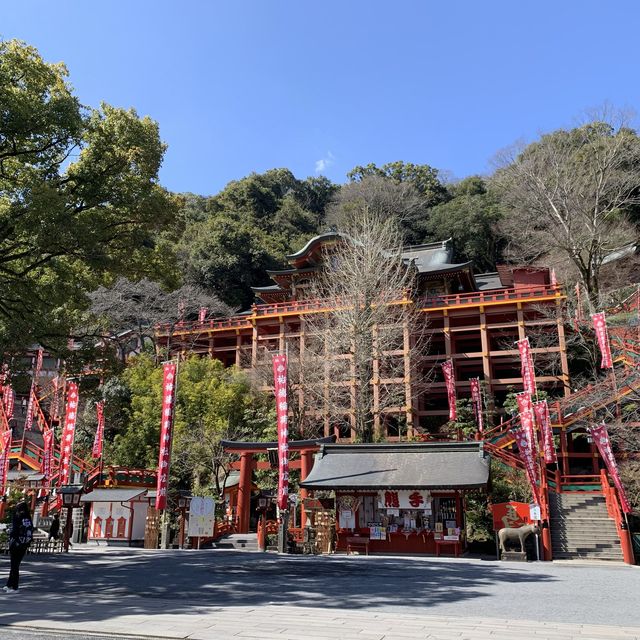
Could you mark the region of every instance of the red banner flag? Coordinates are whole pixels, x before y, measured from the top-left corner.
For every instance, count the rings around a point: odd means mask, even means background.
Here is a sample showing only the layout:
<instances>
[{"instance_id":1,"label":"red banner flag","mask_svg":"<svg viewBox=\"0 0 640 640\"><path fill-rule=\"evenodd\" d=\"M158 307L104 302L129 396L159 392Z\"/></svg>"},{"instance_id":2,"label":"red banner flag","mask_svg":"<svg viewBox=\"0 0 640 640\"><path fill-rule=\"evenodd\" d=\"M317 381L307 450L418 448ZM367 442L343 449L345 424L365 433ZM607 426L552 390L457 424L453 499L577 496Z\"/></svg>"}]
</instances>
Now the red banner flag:
<instances>
[{"instance_id":1,"label":"red banner flag","mask_svg":"<svg viewBox=\"0 0 640 640\"><path fill-rule=\"evenodd\" d=\"M11 446L11 431L4 431L0 436L0 499L5 495L7 484L7 478L9 466L9 457Z\"/></svg>"},{"instance_id":2,"label":"red banner flag","mask_svg":"<svg viewBox=\"0 0 640 640\"><path fill-rule=\"evenodd\" d=\"M57 376L52 380L53 390L53 394L50 407L51 419L54 420L58 418L59 412L59 406L60 392L64 387L64 379L58 376ZM58 370L60 367L60 362L58 359Z\"/></svg>"},{"instance_id":3,"label":"red banner flag","mask_svg":"<svg viewBox=\"0 0 640 640\"><path fill-rule=\"evenodd\" d=\"M613 364L609 341L605 315L603 311L592 315L593 324L598 344L602 355L600 367L603 369L613 368Z\"/></svg>"},{"instance_id":4,"label":"red banner flag","mask_svg":"<svg viewBox=\"0 0 640 640\"><path fill-rule=\"evenodd\" d=\"M54 433L52 429L49 429L44 432L43 437L44 442L43 449L43 459L42 472L44 476L45 485L49 486L49 481L52 474L53 443L54 439Z\"/></svg>"},{"instance_id":5,"label":"red banner flag","mask_svg":"<svg viewBox=\"0 0 640 640\"><path fill-rule=\"evenodd\" d=\"M34 382L39 378L41 371L43 363L43 349L39 348L37 353L36 360L35 370L33 378Z\"/></svg>"},{"instance_id":6,"label":"red banner flag","mask_svg":"<svg viewBox=\"0 0 640 640\"><path fill-rule=\"evenodd\" d=\"M531 488L535 503L540 504L537 482L537 475L536 466L533 453L530 444L528 436L524 429L514 429L512 432L516 440L520 457L525 467L526 472Z\"/></svg>"},{"instance_id":7,"label":"red banner flag","mask_svg":"<svg viewBox=\"0 0 640 640\"><path fill-rule=\"evenodd\" d=\"M92 458L100 458L102 455L104 427L104 401L100 401L96 403L97 425L92 451Z\"/></svg>"},{"instance_id":8,"label":"red banner flag","mask_svg":"<svg viewBox=\"0 0 640 640\"><path fill-rule=\"evenodd\" d=\"M163 390L161 431L156 493L156 509L161 510L166 509L167 505L170 463L176 392L177 388L177 364L172 362L165 362L163 368Z\"/></svg>"},{"instance_id":9,"label":"red banner flag","mask_svg":"<svg viewBox=\"0 0 640 640\"><path fill-rule=\"evenodd\" d=\"M548 405L546 399L538 402L534 403L534 409L536 420L541 432L544 457L545 463L556 463L557 460L549 411Z\"/></svg>"},{"instance_id":10,"label":"red banner flag","mask_svg":"<svg viewBox=\"0 0 640 640\"><path fill-rule=\"evenodd\" d=\"M536 389L535 372L528 338L525 338L517 341L521 362L521 373L523 381L523 385L524 391L530 393L532 396L536 394Z\"/></svg>"},{"instance_id":11,"label":"red banner flag","mask_svg":"<svg viewBox=\"0 0 640 640\"><path fill-rule=\"evenodd\" d=\"M15 405L15 393L10 384L6 384L3 389L3 402L5 413L7 420L11 420L13 416Z\"/></svg>"},{"instance_id":12,"label":"red banner flag","mask_svg":"<svg viewBox=\"0 0 640 640\"><path fill-rule=\"evenodd\" d=\"M288 509L289 462L288 433L288 413L287 390L287 355L278 355L273 357L274 388L276 400L278 431L278 471L279 469L277 502L280 512Z\"/></svg>"},{"instance_id":13,"label":"red banner flag","mask_svg":"<svg viewBox=\"0 0 640 640\"><path fill-rule=\"evenodd\" d=\"M61 452L60 471L59 485L65 485L70 483L71 476L73 449L77 416L79 395L78 394L78 385L74 382L69 382L67 389L67 400L64 427L61 442Z\"/></svg>"},{"instance_id":14,"label":"red banner flag","mask_svg":"<svg viewBox=\"0 0 640 640\"><path fill-rule=\"evenodd\" d=\"M612 450L606 426L604 423L590 428L589 431L603 459L616 487L622 508L624 513L631 513L632 509L619 475L618 466Z\"/></svg>"},{"instance_id":15,"label":"red banner flag","mask_svg":"<svg viewBox=\"0 0 640 640\"><path fill-rule=\"evenodd\" d=\"M470 378L471 392L471 398L474 412L479 433L483 433L483 405L479 378Z\"/></svg>"},{"instance_id":16,"label":"red banner flag","mask_svg":"<svg viewBox=\"0 0 640 640\"><path fill-rule=\"evenodd\" d=\"M532 400L531 396L527 391L516 395L521 426L525 429L529 443L532 448L532 452L535 458L537 447Z\"/></svg>"},{"instance_id":17,"label":"red banner flag","mask_svg":"<svg viewBox=\"0 0 640 640\"><path fill-rule=\"evenodd\" d=\"M32 429L35 410L35 384L33 383L30 389L25 419L24 428L27 431L33 430Z\"/></svg>"},{"instance_id":18,"label":"red banner flag","mask_svg":"<svg viewBox=\"0 0 640 640\"><path fill-rule=\"evenodd\" d=\"M456 393L455 384L454 369L452 360L448 360L441 364L447 391L449 410L449 421L457 421Z\"/></svg>"}]
</instances>

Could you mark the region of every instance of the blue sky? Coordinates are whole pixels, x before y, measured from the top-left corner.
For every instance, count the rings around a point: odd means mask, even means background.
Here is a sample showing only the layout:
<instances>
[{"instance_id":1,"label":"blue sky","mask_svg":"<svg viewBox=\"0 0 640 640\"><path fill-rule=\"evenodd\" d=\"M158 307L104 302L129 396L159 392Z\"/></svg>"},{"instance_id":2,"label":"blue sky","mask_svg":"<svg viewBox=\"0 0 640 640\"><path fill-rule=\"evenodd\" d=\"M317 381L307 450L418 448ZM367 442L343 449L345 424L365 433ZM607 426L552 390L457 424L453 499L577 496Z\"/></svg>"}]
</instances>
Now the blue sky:
<instances>
[{"instance_id":1,"label":"blue sky","mask_svg":"<svg viewBox=\"0 0 640 640\"><path fill-rule=\"evenodd\" d=\"M102 2L67 0L6 0L0 4L0 38L20 38L37 47L46 60L66 62L77 94L84 104L95 106L101 101L135 109L159 121L162 136L169 146L160 179L171 190L210 194L218 192L228 181L276 167L288 167L300 178L321 173L340 183L353 165L401 160L432 165L454 177L490 172L493 154L519 139L532 140L541 132L575 124L583 111L607 101L617 107L640 107L638 36L640 5L636 0L465 1L291 0L110 0Z\"/></svg>"}]
</instances>

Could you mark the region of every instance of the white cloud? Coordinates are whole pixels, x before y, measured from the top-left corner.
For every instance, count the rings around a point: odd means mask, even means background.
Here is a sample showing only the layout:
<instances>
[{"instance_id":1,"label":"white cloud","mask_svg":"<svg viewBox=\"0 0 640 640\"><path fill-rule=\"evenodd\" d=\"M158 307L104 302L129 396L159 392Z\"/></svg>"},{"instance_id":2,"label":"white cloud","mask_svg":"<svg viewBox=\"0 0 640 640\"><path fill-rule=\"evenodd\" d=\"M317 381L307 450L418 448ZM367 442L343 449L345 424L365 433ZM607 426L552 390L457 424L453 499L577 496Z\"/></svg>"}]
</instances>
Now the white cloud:
<instances>
[{"instance_id":1,"label":"white cloud","mask_svg":"<svg viewBox=\"0 0 640 640\"><path fill-rule=\"evenodd\" d=\"M334 161L334 157L331 151L327 151L326 155L320 159L315 162L315 172L319 174L323 172L327 169L332 165Z\"/></svg>"}]
</instances>

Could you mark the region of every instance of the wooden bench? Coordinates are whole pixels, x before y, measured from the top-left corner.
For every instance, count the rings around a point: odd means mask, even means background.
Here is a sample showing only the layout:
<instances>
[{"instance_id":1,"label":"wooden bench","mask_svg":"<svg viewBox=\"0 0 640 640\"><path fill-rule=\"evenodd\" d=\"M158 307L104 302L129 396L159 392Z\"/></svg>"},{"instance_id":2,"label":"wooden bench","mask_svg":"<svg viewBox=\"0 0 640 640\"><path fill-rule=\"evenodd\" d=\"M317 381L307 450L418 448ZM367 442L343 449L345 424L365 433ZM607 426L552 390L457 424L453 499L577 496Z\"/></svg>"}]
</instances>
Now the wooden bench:
<instances>
[{"instance_id":1,"label":"wooden bench","mask_svg":"<svg viewBox=\"0 0 640 640\"><path fill-rule=\"evenodd\" d=\"M347 537L347 555L354 551L364 549L366 555L368 555L369 544L370 540L368 537L356 536Z\"/></svg>"},{"instance_id":2,"label":"wooden bench","mask_svg":"<svg viewBox=\"0 0 640 640\"><path fill-rule=\"evenodd\" d=\"M441 547L445 546L450 545L454 546L453 554L456 558L460 556L460 541L444 540L435 540L436 550L436 557L439 557L441 552Z\"/></svg>"}]
</instances>

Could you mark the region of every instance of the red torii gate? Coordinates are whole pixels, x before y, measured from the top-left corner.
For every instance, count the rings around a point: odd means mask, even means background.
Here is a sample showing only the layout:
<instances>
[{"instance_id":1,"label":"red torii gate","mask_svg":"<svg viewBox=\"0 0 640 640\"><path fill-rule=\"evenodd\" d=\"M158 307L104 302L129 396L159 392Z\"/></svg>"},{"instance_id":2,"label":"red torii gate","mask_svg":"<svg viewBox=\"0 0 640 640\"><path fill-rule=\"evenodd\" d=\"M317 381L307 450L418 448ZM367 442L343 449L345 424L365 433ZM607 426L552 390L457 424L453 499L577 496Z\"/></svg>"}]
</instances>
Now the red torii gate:
<instances>
[{"instance_id":1,"label":"red torii gate","mask_svg":"<svg viewBox=\"0 0 640 640\"><path fill-rule=\"evenodd\" d=\"M250 505L252 478L252 472L256 469L266 470L271 468L269 461L258 461L254 459L255 454L267 454L270 449L277 450L278 442L247 442L227 441L223 440L221 443L225 452L234 453L240 455L240 461L232 463L231 467L240 471L237 508L238 516L238 533L248 533L250 517ZM300 458L289 462L289 469L300 469L302 481L307 477L313 465L313 454L318 451L321 445L335 442L335 436L307 440L291 441L288 444L290 452L296 452L300 454ZM308 494L307 490L300 489L301 504L304 505L303 500ZM302 520L304 523L304 506L302 506L303 512Z\"/></svg>"}]
</instances>

